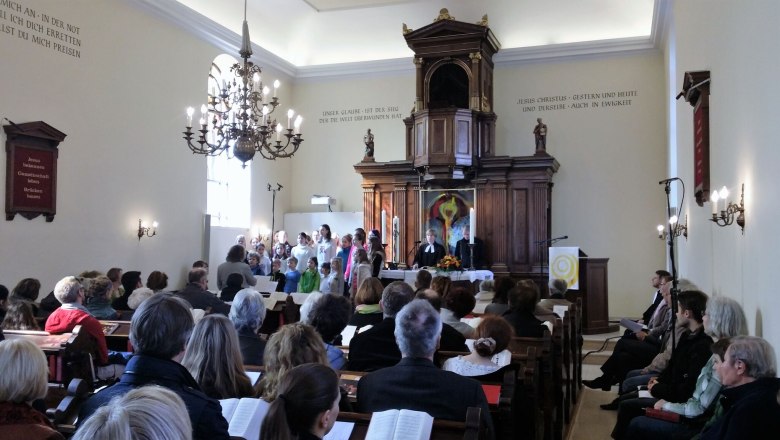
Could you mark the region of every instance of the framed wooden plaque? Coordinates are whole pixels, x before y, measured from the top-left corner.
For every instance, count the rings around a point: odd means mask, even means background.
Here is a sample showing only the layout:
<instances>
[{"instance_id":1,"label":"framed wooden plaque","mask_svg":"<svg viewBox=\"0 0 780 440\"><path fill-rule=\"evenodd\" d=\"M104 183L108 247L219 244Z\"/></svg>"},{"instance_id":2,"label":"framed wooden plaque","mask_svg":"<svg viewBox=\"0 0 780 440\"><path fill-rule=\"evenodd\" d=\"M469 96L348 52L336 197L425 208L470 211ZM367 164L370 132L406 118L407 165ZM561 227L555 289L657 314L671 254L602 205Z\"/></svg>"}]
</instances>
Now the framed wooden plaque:
<instances>
[{"instance_id":1,"label":"framed wooden plaque","mask_svg":"<svg viewBox=\"0 0 780 440\"><path fill-rule=\"evenodd\" d=\"M710 71L705 71L685 72L684 84L682 92L686 100L694 107L693 118L694 137L693 141L694 159L694 193L697 204L702 206L709 201L710 181L709 150L710 152L709 124Z\"/></svg>"}]
</instances>

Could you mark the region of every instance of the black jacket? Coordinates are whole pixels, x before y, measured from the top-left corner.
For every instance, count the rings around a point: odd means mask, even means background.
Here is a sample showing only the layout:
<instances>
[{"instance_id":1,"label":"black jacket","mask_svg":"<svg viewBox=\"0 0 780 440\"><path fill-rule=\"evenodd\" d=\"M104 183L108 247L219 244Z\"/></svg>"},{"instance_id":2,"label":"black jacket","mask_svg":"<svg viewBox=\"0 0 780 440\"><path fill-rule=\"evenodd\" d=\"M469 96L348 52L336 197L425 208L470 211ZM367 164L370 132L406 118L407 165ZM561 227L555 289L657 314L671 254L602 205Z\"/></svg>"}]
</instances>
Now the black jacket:
<instances>
[{"instance_id":1,"label":"black jacket","mask_svg":"<svg viewBox=\"0 0 780 440\"><path fill-rule=\"evenodd\" d=\"M749 383L732 388L722 389L719 404L725 412L711 425L703 430L700 440L734 440L749 439L766 440L780 438L780 406L777 401L778 390L780 390L780 378L761 378Z\"/></svg>"},{"instance_id":2,"label":"black jacket","mask_svg":"<svg viewBox=\"0 0 780 440\"><path fill-rule=\"evenodd\" d=\"M184 299L190 303L193 308L205 310L210 308L212 313L219 313L227 316L230 310L230 306L209 292L201 288L199 284L195 283L190 283L185 286L185 288L175 293L175 295Z\"/></svg>"},{"instance_id":3,"label":"black jacket","mask_svg":"<svg viewBox=\"0 0 780 440\"><path fill-rule=\"evenodd\" d=\"M465 270L469 269L471 265L471 250L469 245L469 241L464 238L457 242L454 255L462 262L462 268ZM480 239L474 236L474 246L473 250L474 260L474 265L475 269L483 269L486 265L484 254L484 242Z\"/></svg>"},{"instance_id":4,"label":"black jacket","mask_svg":"<svg viewBox=\"0 0 780 440\"><path fill-rule=\"evenodd\" d=\"M244 365L263 365L263 358L266 342L258 335L249 331L242 331L238 332L240 348Z\"/></svg>"},{"instance_id":5,"label":"black jacket","mask_svg":"<svg viewBox=\"0 0 780 440\"><path fill-rule=\"evenodd\" d=\"M703 327L694 333L685 333L678 343L667 366L659 376L658 381L651 390L652 397L673 402L684 402L691 398L695 389L698 377L702 369L712 355L711 349L712 341L711 337L705 334Z\"/></svg>"},{"instance_id":6,"label":"black jacket","mask_svg":"<svg viewBox=\"0 0 780 440\"><path fill-rule=\"evenodd\" d=\"M187 370L181 365L173 361L156 358L144 355L135 355L129 361L119 382L95 394L82 405L79 414L79 426L99 408L107 404L113 397L123 395L133 389L148 385L157 385L170 389L182 398L187 408L192 423L194 439L229 439L228 424L222 415L220 402L207 396L200 390L197 383Z\"/></svg>"},{"instance_id":7,"label":"black jacket","mask_svg":"<svg viewBox=\"0 0 780 440\"><path fill-rule=\"evenodd\" d=\"M418 267L423 267L427 266L432 267L436 265L445 255L445 250L443 246L437 242L434 243L434 253L426 252L429 246L427 242L420 244L413 263L418 265Z\"/></svg>"}]
</instances>

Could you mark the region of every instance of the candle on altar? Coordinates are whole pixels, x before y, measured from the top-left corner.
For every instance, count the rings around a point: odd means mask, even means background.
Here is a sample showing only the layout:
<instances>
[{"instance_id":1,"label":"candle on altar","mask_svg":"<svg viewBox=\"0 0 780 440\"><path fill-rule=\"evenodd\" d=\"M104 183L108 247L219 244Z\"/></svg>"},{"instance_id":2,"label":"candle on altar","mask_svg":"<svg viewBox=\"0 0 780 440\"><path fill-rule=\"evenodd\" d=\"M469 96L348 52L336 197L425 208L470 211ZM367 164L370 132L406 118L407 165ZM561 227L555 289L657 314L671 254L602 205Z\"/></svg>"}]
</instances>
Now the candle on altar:
<instances>
[{"instance_id":1,"label":"candle on altar","mask_svg":"<svg viewBox=\"0 0 780 440\"><path fill-rule=\"evenodd\" d=\"M475 240L476 230L476 217L474 208L470 208L470 212L469 225L470 231L469 244L473 245L475 243L474 238Z\"/></svg>"},{"instance_id":2,"label":"candle on altar","mask_svg":"<svg viewBox=\"0 0 780 440\"><path fill-rule=\"evenodd\" d=\"M386 220L386 211L382 209L381 213L381 217L380 222L381 226L380 233L381 234L380 239L383 243L388 243L387 239Z\"/></svg>"}]
</instances>

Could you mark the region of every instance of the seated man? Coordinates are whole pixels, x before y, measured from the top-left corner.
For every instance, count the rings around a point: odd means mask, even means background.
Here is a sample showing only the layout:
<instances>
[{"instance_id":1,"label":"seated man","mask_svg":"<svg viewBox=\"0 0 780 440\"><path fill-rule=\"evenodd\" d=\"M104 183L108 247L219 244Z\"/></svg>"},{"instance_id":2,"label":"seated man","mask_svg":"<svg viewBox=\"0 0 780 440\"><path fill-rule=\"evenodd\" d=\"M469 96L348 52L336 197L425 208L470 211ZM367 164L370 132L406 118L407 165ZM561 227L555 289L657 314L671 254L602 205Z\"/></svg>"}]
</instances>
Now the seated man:
<instances>
[{"instance_id":1,"label":"seated man","mask_svg":"<svg viewBox=\"0 0 780 440\"><path fill-rule=\"evenodd\" d=\"M210 309L211 313L219 313L227 316L230 310L230 306L216 297L207 290L208 284L208 273L205 269L199 268L189 270L188 279L188 283L185 288L177 292L176 295L187 301L195 309L200 309L205 310Z\"/></svg>"},{"instance_id":2,"label":"seated man","mask_svg":"<svg viewBox=\"0 0 780 440\"><path fill-rule=\"evenodd\" d=\"M407 409L425 412L436 418L460 421L465 421L467 409L471 407L479 407L482 411L482 416L488 428L489 435L492 439L492 422L484 392L478 381L436 368L433 362L433 357L439 342L442 325L439 313L426 300L414 300L403 308L396 316L394 334L403 357L397 365L374 372L365 376L358 382L357 397L358 411L363 412L383 411L389 409Z\"/></svg>"},{"instance_id":3,"label":"seated man","mask_svg":"<svg viewBox=\"0 0 780 440\"><path fill-rule=\"evenodd\" d=\"M468 352L468 348L465 343L466 339L463 334L452 326L443 322L440 342L438 348L445 351ZM415 294L415 299L425 299L433 306L435 310L441 314L442 302L438 292L432 289L425 289ZM437 365L439 363L437 358Z\"/></svg>"},{"instance_id":4,"label":"seated man","mask_svg":"<svg viewBox=\"0 0 780 440\"><path fill-rule=\"evenodd\" d=\"M79 425L89 418L98 408L108 403L113 397L123 395L133 389L152 384L161 386L172 390L184 400L192 423L193 439L229 439L227 420L222 416L220 402L205 395L189 372L179 363L184 355L184 350L194 326L193 318L187 303L182 299L167 293L157 293L142 303L132 317L129 339L135 349L135 354L129 361L119 382L95 394L81 406L79 417Z\"/></svg>"},{"instance_id":5,"label":"seated man","mask_svg":"<svg viewBox=\"0 0 780 440\"><path fill-rule=\"evenodd\" d=\"M347 370L358 371L372 371L394 365L401 359L401 353L398 348L394 334L396 314L415 297L410 285L402 281L396 281L391 283L384 289L380 303L384 318L382 322L363 332L355 335L350 342L349 359Z\"/></svg>"},{"instance_id":6,"label":"seated man","mask_svg":"<svg viewBox=\"0 0 780 440\"><path fill-rule=\"evenodd\" d=\"M85 297L85 290L77 278L73 276L67 276L59 281L55 286L54 295L62 305L51 314L46 321L45 331L55 334L71 332L76 325L81 325L84 330L95 339L98 349L99 362L103 365L108 364L108 349L102 326L99 321L90 314L83 304Z\"/></svg>"}]
</instances>

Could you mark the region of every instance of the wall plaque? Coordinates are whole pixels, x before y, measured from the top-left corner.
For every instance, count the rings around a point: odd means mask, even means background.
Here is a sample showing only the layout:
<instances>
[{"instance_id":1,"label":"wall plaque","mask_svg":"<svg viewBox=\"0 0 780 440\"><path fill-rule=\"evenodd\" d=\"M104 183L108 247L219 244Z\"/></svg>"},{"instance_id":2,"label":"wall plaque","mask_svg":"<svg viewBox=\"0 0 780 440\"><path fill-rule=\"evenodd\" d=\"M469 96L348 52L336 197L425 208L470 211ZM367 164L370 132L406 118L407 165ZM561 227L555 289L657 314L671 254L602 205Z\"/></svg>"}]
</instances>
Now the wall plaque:
<instances>
[{"instance_id":1,"label":"wall plaque","mask_svg":"<svg viewBox=\"0 0 780 440\"><path fill-rule=\"evenodd\" d=\"M7 158L6 181L6 220L12 221L17 213L28 219L32 219L43 214L47 222L53 221L56 210L56 186L58 145L67 135L41 121L22 124L13 123L3 126L7 136L6 145Z\"/></svg>"},{"instance_id":2,"label":"wall plaque","mask_svg":"<svg viewBox=\"0 0 780 440\"><path fill-rule=\"evenodd\" d=\"M683 90L677 97L684 97L689 104L694 107L693 117L694 143L693 147L694 153L694 193L696 202L700 206L709 201L710 181L709 153L710 147L709 128L710 71L691 71L685 72Z\"/></svg>"}]
</instances>

